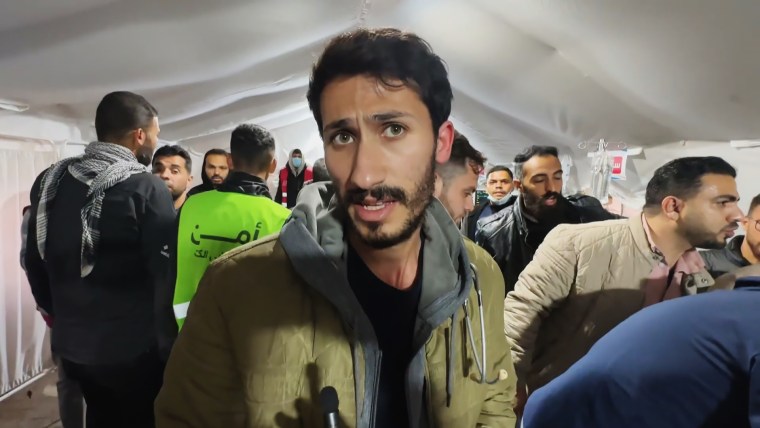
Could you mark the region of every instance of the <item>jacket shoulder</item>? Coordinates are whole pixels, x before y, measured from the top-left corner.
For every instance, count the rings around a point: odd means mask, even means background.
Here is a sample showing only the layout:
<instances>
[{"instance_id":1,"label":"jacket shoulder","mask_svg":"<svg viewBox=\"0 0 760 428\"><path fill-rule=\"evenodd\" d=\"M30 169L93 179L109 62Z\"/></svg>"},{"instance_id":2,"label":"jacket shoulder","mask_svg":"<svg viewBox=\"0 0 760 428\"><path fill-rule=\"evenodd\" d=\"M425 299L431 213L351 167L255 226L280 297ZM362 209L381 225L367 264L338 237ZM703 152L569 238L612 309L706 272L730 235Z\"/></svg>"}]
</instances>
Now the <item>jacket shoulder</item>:
<instances>
[{"instance_id":1,"label":"jacket shoulder","mask_svg":"<svg viewBox=\"0 0 760 428\"><path fill-rule=\"evenodd\" d=\"M580 212L585 221L593 221L624 218L622 216L612 213L605 208L598 199L592 196L580 194L567 197L568 201Z\"/></svg>"},{"instance_id":2,"label":"jacket shoulder","mask_svg":"<svg viewBox=\"0 0 760 428\"><path fill-rule=\"evenodd\" d=\"M209 287L214 289L213 294L229 308L236 308L244 301L246 305L260 307L269 305L273 301L278 301L284 294L285 288L297 287L301 282L292 267L290 260L279 242L279 232L230 250L210 263L203 276L199 285L199 290L203 287ZM241 298L252 295L259 296L253 300ZM273 295L270 291L276 288L281 293Z\"/></svg>"},{"instance_id":3,"label":"jacket shoulder","mask_svg":"<svg viewBox=\"0 0 760 428\"><path fill-rule=\"evenodd\" d=\"M492 215L477 221L477 227L480 231L480 235L487 240L494 233L513 222L514 217L513 215L514 205L511 205Z\"/></svg>"},{"instance_id":4,"label":"jacket shoulder","mask_svg":"<svg viewBox=\"0 0 760 428\"><path fill-rule=\"evenodd\" d=\"M631 234L631 230L628 225L629 219L611 219L613 220L596 221L587 223L573 224L560 224L550 231L545 238L544 242L564 247L575 246L578 250L582 250L591 245L600 246L617 246L622 238Z\"/></svg>"},{"instance_id":5,"label":"jacket shoulder","mask_svg":"<svg viewBox=\"0 0 760 428\"><path fill-rule=\"evenodd\" d=\"M468 238L463 237L464 244L470 261L475 267L476 275L478 275L479 283L484 290L490 288L494 290L498 290L498 294L503 298L504 288L504 279L501 271L491 255L485 250Z\"/></svg>"},{"instance_id":6,"label":"jacket shoulder","mask_svg":"<svg viewBox=\"0 0 760 428\"><path fill-rule=\"evenodd\" d=\"M209 266L218 269L223 269L228 266L243 263L255 262L258 259L264 258L273 255L279 239L279 232L262 238L237 247L227 252L212 262Z\"/></svg>"}]
</instances>

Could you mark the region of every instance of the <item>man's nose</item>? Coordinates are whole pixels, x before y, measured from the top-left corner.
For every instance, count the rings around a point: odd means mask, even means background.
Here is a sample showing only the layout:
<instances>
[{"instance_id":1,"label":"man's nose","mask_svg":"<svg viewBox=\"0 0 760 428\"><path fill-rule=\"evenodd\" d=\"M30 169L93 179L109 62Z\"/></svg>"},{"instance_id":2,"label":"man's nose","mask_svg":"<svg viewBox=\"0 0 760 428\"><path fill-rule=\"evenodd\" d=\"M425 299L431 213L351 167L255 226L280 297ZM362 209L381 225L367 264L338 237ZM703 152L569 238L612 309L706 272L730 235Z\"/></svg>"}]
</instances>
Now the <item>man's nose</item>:
<instances>
[{"instance_id":1,"label":"man's nose","mask_svg":"<svg viewBox=\"0 0 760 428\"><path fill-rule=\"evenodd\" d=\"M741 209L737 204L734 208L729 214L728 220L731 222L738 223L743 219L744 219L744 215Z\"/></svg>"},{"instance_id":2,"label":"man's nose","mask_svg":"<svg viewBox=\"0 0 760 428\"><path fill-rule=\"evenodd\" d=\"M373 141L369 139L365 139L358 143L354 154L353 163L354 163L350 177L351 183L355 186L362 189L370 189L384 182L387 174L386 162L381 143L377 141Z\"/></svg>"}]
</instances>

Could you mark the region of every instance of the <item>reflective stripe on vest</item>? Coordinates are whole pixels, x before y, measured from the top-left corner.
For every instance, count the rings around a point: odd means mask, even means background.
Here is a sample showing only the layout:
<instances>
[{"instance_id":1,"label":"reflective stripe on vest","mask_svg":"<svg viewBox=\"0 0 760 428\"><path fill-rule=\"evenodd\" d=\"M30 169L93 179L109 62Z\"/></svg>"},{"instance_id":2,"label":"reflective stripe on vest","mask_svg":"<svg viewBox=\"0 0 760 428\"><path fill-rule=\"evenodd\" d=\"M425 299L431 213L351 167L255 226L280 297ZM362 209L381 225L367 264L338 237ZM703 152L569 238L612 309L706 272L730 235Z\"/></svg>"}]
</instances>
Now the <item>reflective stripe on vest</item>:
<instances>
[{"instance_id":1,"label":"reflective stripe on vest","mask_svg":"<svg viewBox=\"0 0 760 428\"><path fill-rule=\"evenodd\" d=\"M207 267L212 261L231 249L279 231L291 212L265 196L258 196L229 192L221 192L215 190L197 194L187 199L180 212L177 248L177 276L173 301L174 312L180 329L183 325L190 302Z\"/></svg>"},{"instance_id":2,"label":"reflective stripe on vest","mask_svg":"<svg viewBox=\"0 0 760 428\"><path fill-rule=\"evenodd\" d=\"M282 206L287 206L287 183L289 175L290 167L286 167L281 169L280 176L281 202ZM309 181L313 180L313 171L310 167L306 167L305 171L304 184Z\"/></svg>"}]
</instances>

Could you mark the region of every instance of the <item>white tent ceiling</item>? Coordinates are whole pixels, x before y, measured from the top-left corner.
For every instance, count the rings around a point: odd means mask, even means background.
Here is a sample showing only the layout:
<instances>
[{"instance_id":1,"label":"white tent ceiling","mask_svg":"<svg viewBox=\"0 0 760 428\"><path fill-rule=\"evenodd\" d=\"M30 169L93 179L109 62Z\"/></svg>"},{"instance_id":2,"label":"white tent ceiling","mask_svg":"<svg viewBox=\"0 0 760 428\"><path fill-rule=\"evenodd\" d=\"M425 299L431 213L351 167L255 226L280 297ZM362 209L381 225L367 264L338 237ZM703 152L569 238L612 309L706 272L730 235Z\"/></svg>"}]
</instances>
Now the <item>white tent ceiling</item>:
<instances>
[{"instance_id":1,"label":"white tent ceiling","mask_svg":"<svg viewBox=\"0 0 760 428\"><path fill-rule=\"evenodd\" d=\"M25 113L6 113L0 116L0 134L24 115L77 125L80 139L92 138L92 120L98 100L109 91L126 89L143 94L161 111L162 139L180 142L200 152L215 146L226 147L230 129L244 121L257 122L274 130L283 153L294 147L306 148L307 157L321 155L321 145L304 98L309 69L324 43L333 35L359 25L394 26L421 34L448 64L455 92L454 121L492 160L505 161L526 144L547 143L577 150L578 141L601 138L646 146L681 140L760 139L760 2L756 0L324 0L193 0L173 1L135 0L0 0L0 99L30 106Z\"/></svg>"}]
</instances>

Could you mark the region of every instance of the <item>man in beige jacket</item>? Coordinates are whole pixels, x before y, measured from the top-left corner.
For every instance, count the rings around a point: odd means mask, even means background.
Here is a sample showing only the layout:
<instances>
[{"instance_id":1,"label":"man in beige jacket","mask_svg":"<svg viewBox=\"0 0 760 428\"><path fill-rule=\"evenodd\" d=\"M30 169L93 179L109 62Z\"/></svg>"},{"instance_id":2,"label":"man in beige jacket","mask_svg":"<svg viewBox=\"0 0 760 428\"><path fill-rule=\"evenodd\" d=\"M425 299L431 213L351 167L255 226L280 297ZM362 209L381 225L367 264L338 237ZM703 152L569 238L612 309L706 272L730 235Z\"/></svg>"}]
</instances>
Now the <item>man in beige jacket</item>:
<instances>
[{"instance_id":1,"label":"man in beige jacket","mask_svg":"<svg viewBox=\"0 0 760 428\"><path fill-rule=\"evenodd\" d=\"M514 291L510 292L505 301L505 331L511 342L512 355L520 385L518 408L526 397L525 384L531 392L544 385L563 372L584 355L598 339L629 316L646 306L665 300L708 290L714 284L695 248L721 248L734 233L742 216L735 179L736 170L719 157L690 157L673 160L656 170L646 189L646 200L642 216L624 220L615 220L577 225L560 225L549 234L519 278Z\"/></svg>"}]
</instances>

